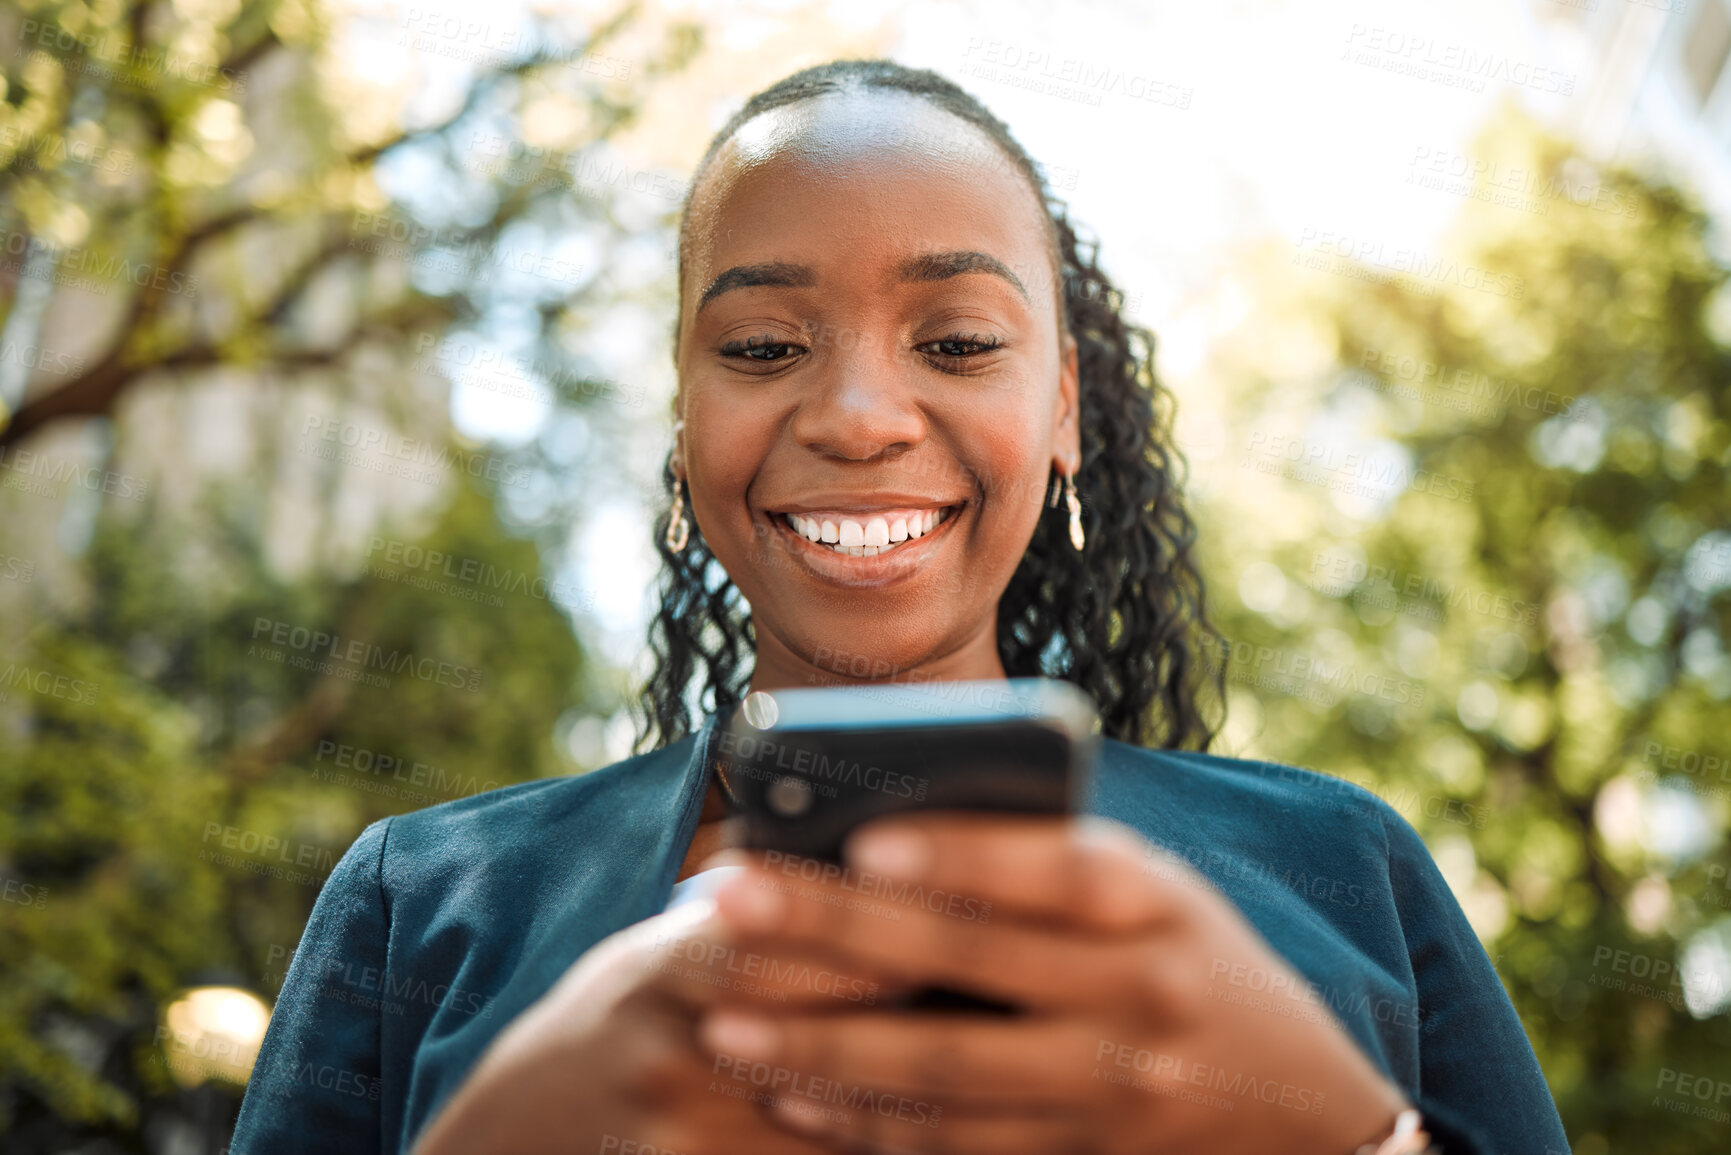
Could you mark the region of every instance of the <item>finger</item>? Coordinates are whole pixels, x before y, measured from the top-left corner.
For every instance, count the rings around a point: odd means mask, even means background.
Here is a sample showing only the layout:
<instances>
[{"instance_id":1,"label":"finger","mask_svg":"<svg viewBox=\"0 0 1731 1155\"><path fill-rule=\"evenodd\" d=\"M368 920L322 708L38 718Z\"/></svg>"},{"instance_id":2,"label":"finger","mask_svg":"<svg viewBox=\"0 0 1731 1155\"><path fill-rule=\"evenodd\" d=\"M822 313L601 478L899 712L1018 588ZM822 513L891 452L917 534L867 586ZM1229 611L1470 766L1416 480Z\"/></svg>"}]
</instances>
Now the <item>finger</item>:
<instances>
[{"instance_id":1,"label":"finger","mask_svg":"<svg viewBox=\"0 0 1731 1155\"><path fill-rule=\"evenodd\" d=\"M840 960L834 950L822 944L778 943L745 944L718 915L712 899L686 905L653 927L647 922L635 943L641 969L650 974L649 992L695 1009L727 1001L784 1009L804 1007L839 1008L876 1006L888 997L880 973L859 967L856 960Z\"/></svg>"},{"instance_id":2,"label":"finger","mask_svg":"<svg viewBox=\"0 0 1731 1155\"><path fill-rule=\"evenodd\" d=\"M811 1136L792 1133L777 1125L771 1113L776 1097L728 1074L738 1065L724 1062L697 1044L684 1010L671 1002L646 1000L635 1014L617 1022L605 1045L615 1068L618 1101L636 1110L640 1124L602 1138L600 1152L712 1153L721 1155L832 1155Z\"/></svg>"},{"instance_id":3,"label":"finger","mask_svg":"<svg viewBox=\"0 0 1731 1155\"><path fill-rule=\"evenodd\" d=\"M1170 884L1163 854L1124 824L1090 816L1083 819L930 812L879 820L861 827L849 840L845 853L850 871L975 897L1010 915L1086 927L1107 933L1133 931L1158 924L1184 906L1185 891Z\"/></svg>"},{"instance_id":4,"label":"finger","mask_svg":"<svg viewBox=\"0 0 1731 1155\"><path fill-rule=\"evenodd\" d=\"M1075 1112L1045 1114L1022 1111L997 1111L987 1115L962 1115L946 1110L935 1114L910 1107L905 1096L886 1095L857 1106L815 1103L791 1095L780 1098L773 1117L789 1129L821 1139L829 1149L851 1152L914 1153L992 1152L996 1155L1049 1155L1053 1152L1097 1150L1100 1142L1086 1135L1087 1120Z\"/></svg>"},{"instance_id":5,"label":"finger","mask_svg":"<svg viewBox=\"0 0 1731 1155\"><path fill-rule=\"evenodd\" d=\"M1072 1017L1032 1016L1001 1020L971 1015L878 1012L826 1015L764 1014L725 1005L705 1013L698 1036L708 1049L744 1061L765 1063L844 1086L879 1087L995 1109L1054 1108L1089 1097L1101 1084L1088 1078L1101 1042L1098 1028Z\"/></svg>"},{"instance_id":6,"label":"finger","mask_svg":"<svg viewBox=\"0 0 1731 1155\"><path fill-rule=\"evenodd\" d=\"M748 867L716 893L717 908L738 941L768 952L830 949L864 971L884 974L901 986L937 985L968 990L1036 1009L1115 1012L1143 1017L1159 1013L1149 981L1189 956L1159 949L1164 943L1158 935L1129 939L1089 938L1022 923L985 923L915 906L885 907L865 903L835 904L818 888L781 889L761 870Z\"/></svg>"}]
</instances>

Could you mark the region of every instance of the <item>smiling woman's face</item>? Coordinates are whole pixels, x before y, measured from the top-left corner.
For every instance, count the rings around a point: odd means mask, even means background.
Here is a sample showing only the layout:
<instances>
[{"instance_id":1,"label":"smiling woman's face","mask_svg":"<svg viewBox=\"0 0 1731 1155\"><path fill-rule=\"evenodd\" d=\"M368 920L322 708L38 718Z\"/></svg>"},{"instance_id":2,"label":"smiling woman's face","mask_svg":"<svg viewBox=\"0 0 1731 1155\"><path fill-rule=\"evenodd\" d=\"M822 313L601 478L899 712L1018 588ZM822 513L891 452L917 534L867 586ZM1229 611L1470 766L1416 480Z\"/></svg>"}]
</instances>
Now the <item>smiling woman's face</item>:
<instances>
[{"instance_id":1,"label":"smiling woman's face","mask_svg":"<svg viewBox=\"0 0 1731 1155\"><path fill-rule=\"evenodd\" d=\"M996 649L996 606L1041 516L1050 467L1072 474L1078 462L1076 348L1061 324L1044 210L1027 184L981 131L915 97L876 89L826 96L756 116L728 141L703 175L686 224L678 359L682 431L673 468L688 480L691 509L705 540L751 606L757 639L756 690L852 675L876 678L1003 676Z\"/></svg>"}]
</instances>

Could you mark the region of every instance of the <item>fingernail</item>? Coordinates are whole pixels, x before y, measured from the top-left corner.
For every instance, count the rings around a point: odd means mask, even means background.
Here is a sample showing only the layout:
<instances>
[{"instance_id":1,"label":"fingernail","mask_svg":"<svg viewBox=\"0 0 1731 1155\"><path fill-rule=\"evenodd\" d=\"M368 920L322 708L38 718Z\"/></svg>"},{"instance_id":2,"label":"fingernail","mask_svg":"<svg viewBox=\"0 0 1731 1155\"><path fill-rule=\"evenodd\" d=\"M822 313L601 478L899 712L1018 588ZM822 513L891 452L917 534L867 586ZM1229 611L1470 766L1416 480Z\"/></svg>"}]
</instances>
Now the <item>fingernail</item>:
<instances>
[{"instance_id":1,"label":"fingernail","mask_svg":"<svg viewBox=\"0 0 1731 1155\"><path fill-rule=\"evenodd\" d=\"M729 881L716 895L718 907L724 919L739 929L760 930L772 929L780 922L784 909L784 901L781 895L768 886L764 876L745 873Z\"/></svg>"},{"instance_id":2,"label":"fingernail","mask_svg":"<svg viewBox=\"0 0 1731 1155\"><path fill-rule=\"evenodd\" d=\"M923 874L929 865L931 858L929 840L924 834L904 828L866 830L853 837L846 846L850 864L860 869L896 877L911 878Z\"/></svg>"},{"instance_id":3,"label":"fingernail","mask_svg":"<svg viewBox=\"0 0 1731 1155\"><path fill-rule=\"evenodd\" d=\"M714 1051L734 1057L754 1061L768 1060L777 1053L780 1042L780 1030L771 1020L758 1016L732 1011L717 1011L706 1017L701 1027L701 1036L705 1044Z\"/></svg>"}]
</instances>

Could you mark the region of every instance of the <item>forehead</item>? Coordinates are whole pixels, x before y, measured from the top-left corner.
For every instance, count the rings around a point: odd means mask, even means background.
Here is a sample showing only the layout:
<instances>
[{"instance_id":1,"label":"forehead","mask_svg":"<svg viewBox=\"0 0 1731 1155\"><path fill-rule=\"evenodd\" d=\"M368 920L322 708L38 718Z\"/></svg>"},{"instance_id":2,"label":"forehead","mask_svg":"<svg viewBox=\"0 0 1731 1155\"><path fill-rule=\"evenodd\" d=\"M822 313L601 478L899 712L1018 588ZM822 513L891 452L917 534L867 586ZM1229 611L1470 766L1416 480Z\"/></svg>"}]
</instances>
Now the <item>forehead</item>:
<instances>
[{"instance_id":1,"label":"forehead","mask_svg":"<svg viewBox=\"0 0 1731 1155\"><path fill-rule=\"evenodd\" d=\"M915 250L994 245L1004 262L1038 260L1040 268L1017 270L1024 280L1050 278L1052 254L1049 217L1026 177L988 133L918 97L893 90L854 89L799 102L753 117L722 145L695 187L682 236L681 291L685 295L687 262L696 277L719 266L740 250L781 238L822 237L852 249L872 238Z\"/></svg>"}]
</instances>

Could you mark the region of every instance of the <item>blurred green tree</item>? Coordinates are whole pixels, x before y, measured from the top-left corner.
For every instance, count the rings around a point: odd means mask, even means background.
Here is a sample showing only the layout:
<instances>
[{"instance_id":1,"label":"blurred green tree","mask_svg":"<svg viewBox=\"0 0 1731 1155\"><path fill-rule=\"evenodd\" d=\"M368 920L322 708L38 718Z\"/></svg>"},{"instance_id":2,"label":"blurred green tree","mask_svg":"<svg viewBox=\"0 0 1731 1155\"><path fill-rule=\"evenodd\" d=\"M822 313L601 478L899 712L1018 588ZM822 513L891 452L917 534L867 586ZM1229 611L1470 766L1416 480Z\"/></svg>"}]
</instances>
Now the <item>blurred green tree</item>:
<instances>
[{"instance_id":1,"label":"blurred green tree","mask_svg":"<svg viewBox=\"0 0 1731 1155\"><path fill-rule=\"evenodd\" d=\"M1731 667L1725 648L1731 574L1731 312L1707 220L1679 192L1625 172L1598 168L1512 112L1489 128L1471 154L1487 162L1476 183L1434 182L1438 193L1466 201L1446 250L1434 256L1314 235L1254 258L1237 282L1259 284L1242 330L1222 336L1209 376L1229 402L1191 424L1220 627L1237 750L1346 777L1379 792L1423 832L1501 972L1547 1072L1577 1153L1721 1151L1725 1125L1677 1090L1679 1075L1724 1077L1731 1038L1731 890L1725 886L1731 771L1725 734Z\"/></svg>"},{"instance_id":2,"label":"blurred green tree","mask_svg":"<svg viewBox=\"0 0 1731 1155\"><path fill-rule=\"evenodd\" d=\"M590 29L575 14L533 14L507 39L478 44L405 25L393 42L413 61L454 67L428 98L371 77L355 55L360 14L315 0L221 0L207 4L25 0L0 11L0 696L0 1145L9 1150L217 1149L238 1102L238 1087L178 1088L160 1023L164 1005L191 982L218 981L274 992L324 876L366 822L509 783L584 768L562 739L572 720L611 710L615 691L573 633L587 596L561 574L563 533L523 512L583 464L531 450L489 452L451 433L448 379L500 330L515 334L520 361L476 386L501 397L544 396L566 441L643 396L592 380L572 338L615 292L596 264L562 259L574 235L602 254L628 232L616 218L621 173L593 153L634 119L645 84L683 68L699 44L686 24L646 25L629 6Z\"/></svg>"}]
</instances>

